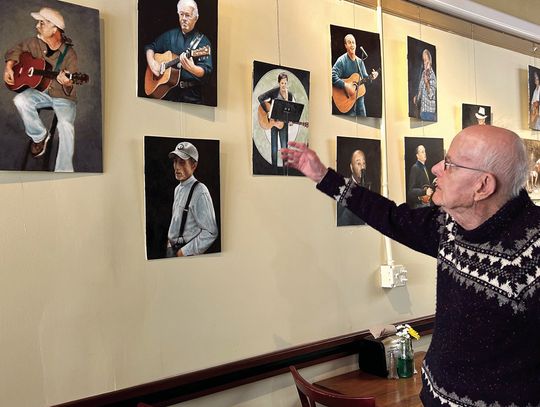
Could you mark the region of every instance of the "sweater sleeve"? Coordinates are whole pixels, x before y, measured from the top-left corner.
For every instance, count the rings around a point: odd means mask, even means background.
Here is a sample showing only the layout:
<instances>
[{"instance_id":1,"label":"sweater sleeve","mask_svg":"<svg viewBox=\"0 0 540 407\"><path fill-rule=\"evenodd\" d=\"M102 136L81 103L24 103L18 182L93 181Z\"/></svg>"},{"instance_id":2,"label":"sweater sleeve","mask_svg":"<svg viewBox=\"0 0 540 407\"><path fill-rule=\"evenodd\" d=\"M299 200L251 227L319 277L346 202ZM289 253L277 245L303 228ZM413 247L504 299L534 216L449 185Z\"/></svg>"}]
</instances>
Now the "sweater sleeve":
<instances>
[{"instance_id":1,"label":"sweater sleeve","mask_svg":"<svg viewBox=\"0 0 540 407\"><path fill-rule=\"evenodd\" d=\"M350 183L346 183L345 178L330 168L328 174L316 185L318 189L336 200L338 204L346 207L362 219L369 225L383 234L415 250L433 257L437 256L440 237L445 215L436 207L431 207L412 209L407 204L396 205L396 203L378 194L360 186L354 186Z\"/></svg>"}]
</instances>

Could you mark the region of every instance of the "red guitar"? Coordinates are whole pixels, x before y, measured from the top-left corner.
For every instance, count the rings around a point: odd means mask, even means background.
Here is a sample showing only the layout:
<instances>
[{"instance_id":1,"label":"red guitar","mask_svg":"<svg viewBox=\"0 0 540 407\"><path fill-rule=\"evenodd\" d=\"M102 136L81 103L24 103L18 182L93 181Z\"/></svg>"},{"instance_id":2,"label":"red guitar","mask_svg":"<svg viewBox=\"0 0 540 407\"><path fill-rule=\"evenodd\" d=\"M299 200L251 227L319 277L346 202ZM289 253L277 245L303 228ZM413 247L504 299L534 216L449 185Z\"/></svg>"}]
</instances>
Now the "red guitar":
<instances>
[{"instance_id":1,"label":"red guitar","mask_svg":"<svg viewBox=\"0 0 540 407\"><path fill-rule=\"evenodd\" d=\"M51 70L51 65L43 59L35 58L29 52L25 52L20 55L19 62L13 66L14 74L14 85L5 84L11 91L20 92L28 88L33 88L42 91L48 88L51 80L56 78L60 72ZM89 76L83 73L66 73L66 76L75 84L82 84L88 82Z\"/></svg>"}]
</instances>

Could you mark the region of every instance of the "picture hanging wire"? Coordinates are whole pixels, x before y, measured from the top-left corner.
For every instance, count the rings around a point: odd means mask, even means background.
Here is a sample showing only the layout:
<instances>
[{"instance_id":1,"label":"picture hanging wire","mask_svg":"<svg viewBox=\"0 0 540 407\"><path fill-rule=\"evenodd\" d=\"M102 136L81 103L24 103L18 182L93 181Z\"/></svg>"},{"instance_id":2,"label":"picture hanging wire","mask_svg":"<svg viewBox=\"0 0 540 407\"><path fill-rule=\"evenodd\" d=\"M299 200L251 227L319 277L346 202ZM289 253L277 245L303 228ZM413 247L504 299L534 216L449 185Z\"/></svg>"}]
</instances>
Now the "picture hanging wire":
<instances>
[{"instance_id":1,"label":"picture hanging wire","mask_svg":"<svg viewBox=\"0 0 540 407\"><path fill-rule=\"evenodd\" d=\"M422 8L423 7L417 6L418 14L419 34L419 38L422 42L423 35L422 37L422 20L421 16ZM424 138L425 134L425 125L424 121L420 116L420 119L422 123L421 127L422 129L422 135ZM423 57L421 62L422 68L423 70Z\"/></svg>"},{"instance_id":2,"label":"picture hanging wire","mask_svg":"<svg viewBox=\"0 0 540 407\"><path fill-rule=\"evenodd\" d=\"M382 159L382 192L384 197L389 198L389 190L388 185L389 181L388 176L389 172L388 147L388 137L386 125L386 105L385 101L386 89L384 72L381 76L381 98L382 108L380 124ZM383 25L382 0L377 0L377 19L379 30L379 39L381 59L381 67L385 66L384 62ZM390 237L384 236L384 239L387 265L394 265L393 255Z\"/></svg>"},{"instance_id":3,"label":"picture hanging wire","mask_svg":"<svg viewBox=\"0 0 540 407\"><path fill-rule=\"evenodd\" d=\"M473 51L473 72L474 84L475 100L475 104L478 105L477 90L477 79L476 58L476 53L475 42L476 44L474 33L474 24L471 24L471 36Z\"/></svg>"},{"instance_id":4,"label":"picture hanging wire","mask_svg":"<svg viewBox=\"0 0 540 407\"><path fill-rule=\"evenodd\" d=\"M276 10L277 30L277 37L278 55L278 65L281 66L281 50L280 31L280 19L279 4L279 0L276 0Z\"/></svg>"}]
</instances>

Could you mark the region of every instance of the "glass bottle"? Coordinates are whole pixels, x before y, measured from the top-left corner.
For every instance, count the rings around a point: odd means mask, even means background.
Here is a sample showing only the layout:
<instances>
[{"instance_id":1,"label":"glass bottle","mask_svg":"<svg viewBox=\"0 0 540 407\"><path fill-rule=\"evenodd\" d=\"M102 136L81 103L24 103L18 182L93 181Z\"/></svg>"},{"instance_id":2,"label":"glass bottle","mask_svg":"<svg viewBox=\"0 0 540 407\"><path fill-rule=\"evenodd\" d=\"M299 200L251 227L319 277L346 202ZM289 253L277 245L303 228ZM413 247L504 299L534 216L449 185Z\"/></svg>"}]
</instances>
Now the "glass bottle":
<instances>
[{"instance_id":1,"label":"glass bottle","mask_svg":"<svg viewBox=\"0 0 540 407\"><path fill-rule=\"evenodd\" d=\"M397 361L397 373L400 378L408 378L413 376L414 370L414 354L412 346L412 342L411 338L403 338L400 340Z\"/></svg>"},{"instance_id":2,"label":"glass bottle","mask_svg":"<svg viewBox=\"0 0 540 407\"><path fill-rule=\"evenodd\" d=\"M398 379L396 357L397 352L397 348L391 348L388 352L388 374L387 378L390 379Z\"/></svg>"}]
</instances>

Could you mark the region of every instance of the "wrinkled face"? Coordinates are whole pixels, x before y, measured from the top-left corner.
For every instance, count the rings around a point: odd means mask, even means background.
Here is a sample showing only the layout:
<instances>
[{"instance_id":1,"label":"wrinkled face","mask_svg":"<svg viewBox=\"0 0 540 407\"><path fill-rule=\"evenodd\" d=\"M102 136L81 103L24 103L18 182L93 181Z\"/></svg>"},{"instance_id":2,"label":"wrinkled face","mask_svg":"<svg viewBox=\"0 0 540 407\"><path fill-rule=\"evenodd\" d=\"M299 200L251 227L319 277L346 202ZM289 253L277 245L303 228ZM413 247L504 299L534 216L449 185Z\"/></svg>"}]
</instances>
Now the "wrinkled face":
<instances>
[{"instance_id":1,"label":"wrinkled face","mask_svg":"<svg viewBox=\"0 0 540 407\"><path fill-rule=\"evenodd\" d=\"M175 156L173 162L173 166L175 174L175 178L179 181L184 181L190 178L193 174L196 168L197 163L190 160L184 160L179 157Z\"/></svg>"},{"instance_id":2,"label":"wrinkled face","mask_svg":"<svg viewBox=\"0 0 540 407\"><path fill-rule=\"evenodd\" d=\"M361 177L361 171L366 169L366 162L364 153L360 151L357 151L353 154L350 165L351 172L358 181Z\"/></svg>"},{"instance_id":3,"label":"wrinkled face","mask_svg":"<svg viewBox=\"0 0 540 407\"><path fill-rule=\"evenodd\" d=\"M285 78L284 78L279 81L280 92L286 92L288 83L288 80Z\"/></svg>"},{"instance_id":4,"label":"wrinkled face","mask_svg":"<svg viewBox=\"0 0 540 407\"><path fill-rule=\"evenodd\" d=\"M193 7L184 5L180 9L178 13L180 26L183 33L185 34L191 32L194 28L197 21L198 17L195 16L195 11Z\"/></svg>"},{"instance_id":5,"label":"wrinkled face","mask_svg":"<svg viewBox=\"0 0 540 407\"><path fill-rule=\"evenodd\" d=\"M466 211L474 205L474 193L477 182L484 172L464 168L452 167L445 168L444 160L433 166L432 171L437 178L437 186L432 196L432 200L434 204L440 206L453 217L455 213ZM446 160L454 164L477 168L480 160L482 147L469 135L459 133L453 140L446 156Z\"/></svg>"},{"instance_id":6,"label":"wrinkled face","mask_svg":"<svg viewBox=\"0 0 540 407\"><path fill-rule=\"evenodd\" d=\"M36 29L39 35L44 39L52 37L57 30L57 28L54 24L47 20L38 20L36 24Z\"/></svg>"},{"instance_id":7,"label":"wrinkled face","mask_svg":"<svg viewBox=\"0 0 540 407\"><path fill-rule=\"evenodd\" d=\"M427 157L426 152L424 146L420 145L417 150L416 156L417 160L425 164Z\"/></svg>"},{"instance_id":8,"label":"wrinkled face","mask_svg":"<svg viewBox=\"0 0 540 407\"><path fill-rule=\"evenodd\" d=\"M345 38L344 43L347 53L352 56L353 55L355 54L356 46L356 42L354 36L353 36L349 34Z\"/></svg>"}]
</instances>

